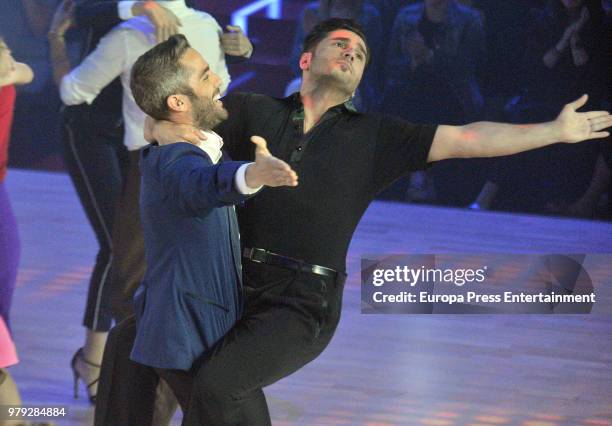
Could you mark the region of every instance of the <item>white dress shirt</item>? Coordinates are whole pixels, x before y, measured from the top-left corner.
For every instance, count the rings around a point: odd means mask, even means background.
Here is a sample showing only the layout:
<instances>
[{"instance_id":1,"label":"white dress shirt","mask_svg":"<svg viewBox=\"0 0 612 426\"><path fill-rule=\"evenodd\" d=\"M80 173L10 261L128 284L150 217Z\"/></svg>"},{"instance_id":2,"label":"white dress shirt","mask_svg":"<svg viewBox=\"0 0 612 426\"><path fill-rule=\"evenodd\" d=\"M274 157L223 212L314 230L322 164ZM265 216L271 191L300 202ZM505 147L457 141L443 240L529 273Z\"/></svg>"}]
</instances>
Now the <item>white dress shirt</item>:
<instances>
[{"instance_id":1,"label":"white dress shirt","mask_svg":"<svg viewBox=\"0 0 612 426\"><path fill-rule=\"evenodd\" d=\"M207 140L202 140L197 146L205 152L210 158L215 165L222 157L221 149L223 145L223 140L219 135L211 131L204 131ZM239 193L247 195L253 194L259 191L264 186L260 186L256 188L252 188L247 185L245 175L247 168L251 163L241 165L236 172L234 179L234 183L236 188Z\"/></svg>"},{"instance_id":2,"label":"white dress shirt","mask_svg":"<svg viewBox=\"0 0 612 426\"><path fill-rule=\"evenodd\" d=\"M63 78L60 87L60 97L67 106L85 103L91 104L104 87L120 75L123 88L123 114L125 125L124 143L129 151L136 150L148 144L144 137L144 127L145 115L136 104L130 89L130 78L131 68L138 58L155 45L155 28L147 18L138 16L117 26L101 39L96 49L87 56L82 63ZM220 43L221 28L212 15L186 7L184 0L156 1L161 5L174 13L181 22L180 33L184 34L192 47L200 53L209 64L211 70L222 79L221 93L225 93L230 82L230 78L225 61L225 56ZM119 2L119 16L127 17L131 15L131 2Z\"/></svg>"}]
</instances>

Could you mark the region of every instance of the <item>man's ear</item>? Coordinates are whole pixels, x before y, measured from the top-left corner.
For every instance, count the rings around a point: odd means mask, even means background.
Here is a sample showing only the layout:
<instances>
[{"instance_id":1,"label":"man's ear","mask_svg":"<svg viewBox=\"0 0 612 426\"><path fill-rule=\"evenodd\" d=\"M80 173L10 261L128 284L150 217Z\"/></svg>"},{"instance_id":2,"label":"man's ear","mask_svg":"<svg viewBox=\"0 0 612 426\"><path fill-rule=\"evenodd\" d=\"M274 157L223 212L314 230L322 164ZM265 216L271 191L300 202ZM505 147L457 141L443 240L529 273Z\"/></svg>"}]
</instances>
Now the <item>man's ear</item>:
<instances>
[{"instance_id":1,"label":"man's ear","mask_svg":"<svg viewBox=\"0 0 612 426\"><path fill-rule=\"evenodd\" d=\"M188 97L184 95L178 94L174 94L176 95L171 95L167 98L166 102L169 109L174 112L184 112L189 110L190 106L190 102Z\"/></svg>"},{"instance_id":2,"label":"man's ear","mask_svg":"<svg viewBox=\"0 0 612 426\"><path fill-rule=\"evenodd\" d=\"M301 56L299 62L299 66L302 71L308 70L310 67L311 62L312 58L312 52L303 52Z\"/></svg>"}]
</instances>

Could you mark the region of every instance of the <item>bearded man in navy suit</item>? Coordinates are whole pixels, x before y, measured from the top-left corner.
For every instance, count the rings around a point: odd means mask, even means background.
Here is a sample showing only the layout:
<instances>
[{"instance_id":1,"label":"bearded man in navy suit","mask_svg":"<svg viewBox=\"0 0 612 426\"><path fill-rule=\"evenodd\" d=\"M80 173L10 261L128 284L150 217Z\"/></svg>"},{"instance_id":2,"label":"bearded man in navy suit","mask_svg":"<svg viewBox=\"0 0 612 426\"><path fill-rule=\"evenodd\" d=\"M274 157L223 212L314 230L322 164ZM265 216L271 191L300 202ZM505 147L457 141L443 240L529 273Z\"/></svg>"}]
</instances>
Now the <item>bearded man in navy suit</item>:
<instances>
[{"instance_id":1,"label":"bearded man in navy suit","mask_svg":"<svg viewBox=\"0 0 612 426\"><path fill-rule=\"evenodd\" d=\"M297 186L297 175L285 162L272 156L267 149L265 140L256 136L251 139L257 145L255 162L222 161L222 139L213 132L205 130L202 142L196 146L189 143L179 143L167 146L150 145L142 149L140 165L142 180L140 201L147 267L144 279L135 296L137 331L131 357L133 361L153 368L168 382L183 409L187 409L190 390L184 384L199 362L240 318L242 307L242 281L240 244L234 205L243 201L264 186ZM220 99L220 80L197 51L192 49L184 36L176 35L155 47L139 58L132 70L131 88L135 100L141 109L151 117L211 130L228 116Z\"/></svg>"}]
</instances>

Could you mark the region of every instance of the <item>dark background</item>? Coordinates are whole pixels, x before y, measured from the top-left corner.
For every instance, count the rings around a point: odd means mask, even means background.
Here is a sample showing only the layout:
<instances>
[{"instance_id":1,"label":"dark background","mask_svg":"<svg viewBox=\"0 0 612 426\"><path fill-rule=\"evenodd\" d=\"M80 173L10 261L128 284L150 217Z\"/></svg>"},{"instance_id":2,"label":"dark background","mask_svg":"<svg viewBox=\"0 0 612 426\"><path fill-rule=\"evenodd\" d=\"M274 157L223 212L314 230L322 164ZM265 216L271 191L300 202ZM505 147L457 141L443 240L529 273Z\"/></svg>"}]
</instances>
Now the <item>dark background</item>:
<instances>
[{"instance_id":1,"label":"dark background","mask_svg":"<svg viewBox=\"0 0 612 426\"><path fill-rule=\"evenodd\" d=\"M57 0L34 0L40 7L40 21L35 25L27 21L21 0L1 0L0 5L0 30L16 59L30 64L37 76L32 84L19 88L10 147L10 167L49 170L63 170L63 166L59 136L59 110L61 106L56 87L52 83L45 32ZM477 0L472 4L484 13L487 42L487 61L479 76L486 105L484 119L504 121L503 106L520 91L522 82L518 80L517 67L524 53L526 27L530 9L543 7L547 3L543 0ZM296 20L307 1L283 0L281 21L269 20L260 12L249 19L249 35L255 47L255 54L249 62L229 65L232 81L231 90L253 91L282 97L286 84L293 78L288 61L293 42ZM484 181L487 164L481 160L468 161L470 173L465 175L460 187L450 190L463 195L439 200L439 204L464 207L476 196ZM196 1L199 7L215 16L222 26L229 23L231 12L250 2L245 0L219 0L215 1ZM74 63L78 63L81 33L73 30L68 42ZM404 186L392 188L384 194L384 198L403 201Z\"/></svg>"}]
</instances>

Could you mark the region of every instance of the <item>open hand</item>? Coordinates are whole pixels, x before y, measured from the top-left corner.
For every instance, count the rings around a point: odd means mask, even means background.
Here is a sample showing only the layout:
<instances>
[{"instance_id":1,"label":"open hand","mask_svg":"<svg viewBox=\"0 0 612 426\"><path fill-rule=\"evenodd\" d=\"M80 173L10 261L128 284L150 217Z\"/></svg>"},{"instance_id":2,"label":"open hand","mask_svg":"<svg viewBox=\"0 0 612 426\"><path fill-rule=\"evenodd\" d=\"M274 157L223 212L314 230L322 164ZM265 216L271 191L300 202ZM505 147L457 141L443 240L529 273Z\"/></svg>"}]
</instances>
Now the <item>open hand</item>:
<instances>
[{"instance_id":1,"label":"open hand","mask_svg":"<svg viewBox=\"0 0 612 426\"><path fill-rule=\"evenodd\" d=\"M250 57L253 47L250 41L243 32L241 28L238 26L227 25L227 32L223 33L220 38L221 43L224 53L231 56Z\"/></svg>"},{"instance_id":2,"label":"open hand","mask_svg":"<svg viewBox=\"0 0 612 426\"><path fill-rule=\"evenodd\" d=\"M132 14L135 16L146 16L155 27L157 43L160 43L168 39L169 37L178 33L178 29L181 25L180 20L176 17L174 13L160 5L154 1L137 1L132 7Z\"/></svg>"},{"instance_id":3,"label":"open hand","mask_svg":"<svg viewBox=\"0 0 612 426\"><path fill-rule=\"evenodd\" d=\"M610 133L602 130L612 126L612 117L608 111L600 111L578 112L577 110L586 104L589 96L585 94L575 101L568 104L564 107L554 123L560 135L560 141L564 142L575 143L590 139L603 138L609 137Z\"/></svg>"},{"instance_id":4,"label":"open hand","mask_svg":"<svg viewBox=\"0 0 612 426\"><path fill-rule=\"evenodd\" d=\"M287 163L273 156L267 148L267 142L261 137L252 135L251 140L256 146L255 153L255 163L248 166L245 175L246 184L251 188L256 188L263 185L272 187L285 186L298 186L298 176Z\"/></svg>"}]
</instances>

